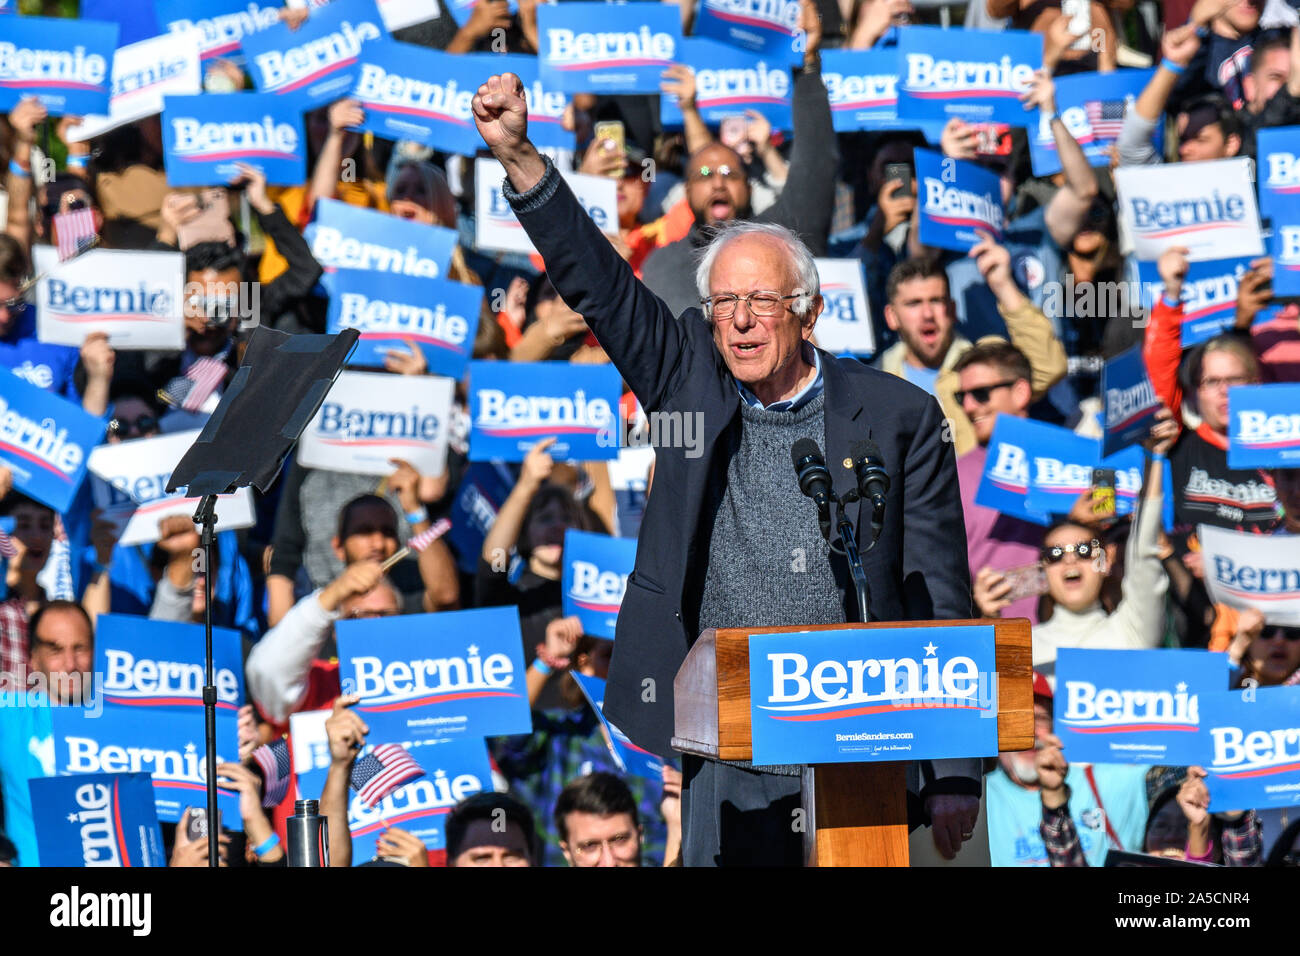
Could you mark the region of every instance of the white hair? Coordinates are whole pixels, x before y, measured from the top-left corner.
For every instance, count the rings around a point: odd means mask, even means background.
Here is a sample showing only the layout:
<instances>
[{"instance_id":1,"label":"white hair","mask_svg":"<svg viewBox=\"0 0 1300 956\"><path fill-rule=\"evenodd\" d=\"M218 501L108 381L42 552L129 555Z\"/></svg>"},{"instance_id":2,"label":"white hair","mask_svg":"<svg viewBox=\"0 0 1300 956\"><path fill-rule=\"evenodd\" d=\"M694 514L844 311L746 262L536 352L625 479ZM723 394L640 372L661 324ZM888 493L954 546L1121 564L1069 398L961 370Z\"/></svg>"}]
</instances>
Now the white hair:
<instances>
[{"instance_id":1,"label":"white hair","mask_svg":"<svg viewBox=\"0 0 1300 956\"><path fill-rule=\"evenodd\" d=\"M736 220L719 226L714 236L704 250L696 270L696 284L701 299L710 295L709 280L714 263L724 246L735 240L750 236L765 236L775 239L785 246L792 261L796 277L796 286L793 293L799 296L791 305L791 310L798 316L806 315L811 308L812 300L820 294L820 281L814 257L808 248L792 230L776 224L741 220Z\"/></svg>"}]
</instances>

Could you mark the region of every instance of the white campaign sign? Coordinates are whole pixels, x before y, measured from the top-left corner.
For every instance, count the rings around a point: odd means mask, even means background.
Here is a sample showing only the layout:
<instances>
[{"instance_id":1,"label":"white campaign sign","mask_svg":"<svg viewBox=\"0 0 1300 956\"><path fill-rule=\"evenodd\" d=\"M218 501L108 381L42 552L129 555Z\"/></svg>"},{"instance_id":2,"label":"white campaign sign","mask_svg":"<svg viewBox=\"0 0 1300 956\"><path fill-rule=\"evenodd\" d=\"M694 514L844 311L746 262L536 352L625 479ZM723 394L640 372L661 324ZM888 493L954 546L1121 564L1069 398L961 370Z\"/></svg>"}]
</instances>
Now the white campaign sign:
<instances>
[{"instance_id":1,"label":"white campaign sign","mask_svg":"<svg viewBox=\"0 0 1300 956\"><path fill-rule=\"evenodd\" d=\"M386 28L390 32L412 25L437 18L442 11L438 0L374 0ZM326 0L286 0L286 5L291 8L318 7L325 5Z\"/></svg>"},{"instance_id":2,"label":"white campaign sign","mask_svg":"<svg viewBox=\"0 0 1300 956\"><path fill-rule=\"evenodd\" d=\"M1268 624L1300 626L1300 535L1265 535L1240 532L1200 525L1197 532L1203 556L1204 579L1212 600L1238 608L1254 607L1260 611Z\"/></svg>"},{"instance_id":3,"label":"white campaign sign","mask_svg":"<svg viewBox=\"0 0 1300 956\"><path fill-rule=\"evenodd\" d=\"M106 332L114 349L155 349L180 351L185 346L182 296L184 277L184 256L180 253L93 249L64 263L58 263L55 247L40 244L33 250L37 275L37 338L44 343L80 347L91 332Z\"/></svg>"},{"instance_id":4,"label":"white campaign sign","mask_svg":"<svg viewBox=\"0 0 1300 956\"><path fill-rule=\"evenodd\" d=\"M501 187L505 175L503 166L495 160L479 158L475 166L476 208L476 244L478 248L533 254L536 250L504 197ZM564 177L580 203L603 232L614 233L618 227L617 194L616 181L609 177L564 172Z\"/></svg>"},{"instance_id":5,"label":"white campaign sign","mask_svg":"<svg viewBox=\"0 0 1300 956\"><path fill-rule=\"evenodd\" d=\"M819 275L824 308L814 327L814 341L820 348L837 355L847 353L866 356L874 354L875 347L869 302L866 295L862 263L856 259L838 259L816 258L816 264Z\"/></svg>"},{"instance_id":6,"label":"white campaign sign","mask_svg":"<svg viewBox=\"0 0 1300 956\"><path fill-rule=\"evenodd\" d=\"M201 30L189 30L165 34L120 47L114 55L109 115L86 115L81 124L70 128L69 139L75 142L84 141L131 122L162 112L164 95L198 94L203 90L200 62Z\"/></svg>"},{"instance_id":7,"label":"white campaign sign","mask_svg":"<svg viewBox=\"0 0 1300 956\"><path fill-rule=\"evenodd\" d=\"M451 407L455 383L451 378L432 376L408 376L348 371L338 377L319 410L302 435L299 446L299 462L305 467L364 474L389 475L396 469L390 459L405 459L423 475L441 475L446 466Z\"/></svg>"},{"instance_id":8,"label":"white campaign sign","mask_svg":"<svg viewBox=\"0 0 1300 956\"><path fill-rule=\"evenodd\" d=\"M1115 174L1122 225L1138 260L1155 261L1168 247L1187 246L1190 261L1262 256L1264 252L1253 178L1253 161L1245 157L1213 161L1120 167Z\"/></svg>"},{"instance_id":9,"label":"white campaign sign","mask_svg":"<svg viewBox=\"0 0 1300 956\"><path fill-rule=\"evenodd\" d=\"M159 520L177 514L192 516L200 501L179 493L168 495L164 490L176 465L193 444L200 431L193 430L95 447L88 460L88 468L96 478L91 485L96 507L105 509L104 517L126 525L118 543L124 547L159 541ZM251 490L245 487L232 494L217 496L218 530L232 530L254 526L255 520Z\"/></svg>"}]
</instances>

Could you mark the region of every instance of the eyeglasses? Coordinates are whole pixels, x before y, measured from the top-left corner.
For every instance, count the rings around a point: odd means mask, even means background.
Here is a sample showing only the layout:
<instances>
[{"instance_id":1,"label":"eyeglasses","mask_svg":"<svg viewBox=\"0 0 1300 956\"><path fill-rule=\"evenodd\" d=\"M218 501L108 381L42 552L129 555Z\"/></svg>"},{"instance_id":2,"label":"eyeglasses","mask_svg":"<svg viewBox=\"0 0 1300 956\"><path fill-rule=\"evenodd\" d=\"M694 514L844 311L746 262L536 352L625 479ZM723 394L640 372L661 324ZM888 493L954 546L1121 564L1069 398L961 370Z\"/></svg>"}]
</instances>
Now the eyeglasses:
<instances>
[{"instance_id":1,"label":"eyeglasses","mask_svg":"<svg viewBox=\"0 0 1300 956\"><path fill-rule=\"evenodd\" d=\"M122 418L115 417L109 421L108 428L109 432L120 437L126 437L136 434L142 435L156 430L158 426L158 419L151 415L142 415L134 419Z\"/></svg>"},{"instance_id":2,"label":"eyeglasses","mask_svg":"<svg viewBox=\"0 0 1300 956\"><path fill-rule=\"evenodd\" d=\"M1079 560L1086 560L1100 551L1100 543L1097 539L1093 539L1089 542L1080 542L1064 546L1045 547L1041 549L1041 556L1044 563L1049 565L1059 563L1068 554L1074 554Z\"/></svg>"},{"instance_id":3,"label":"eyeglasses","mask_svg":"<svg viewBox=\"0 0 1300 956\"><path fill-rule=\"evenodd\" d=\"M612 855L618 858L625 859L635 852L637 846L636 833L625 831L603 840L592 840L584 841L574 844L572 848L576 857L585 860L593 860L598 858L603 848L608 846Z\"/></svg>"},{"instance_id":4,"label":"eyeglasses","mask_svg":"<svg viewBox=\"0 0 1300 956\"><path fill-rule=\"evenodd\" d=\"M353 620L364 620L390 617L399 615L400 611L396 609L386 609L380 610L364 609L358 608L343 615L344 619Z\"/></svg>"},{"instance_id":5,"label":"eyeglasses","mask_svg":"<svg viewBox=\"0 0 1300 956\"><path fill-rule=\"evenodd\" d=\"M734 169L727 163L714 167L706 165L690 170L688 178L694 181L711 179L717 174L725 180L738 181L745 179L745 172L741 169Z\"/></svg>"},{"instance_id":6,"label":"eyeglasses","mask_svg":"<svg viewBox=\"0 0 1300 956\"><path fill-rule=\"evenodd\" d=\"M785 308L783 303L789 300L803 298L803 293L785 295L775 292L758 291L742 296L731 293L718 294L700 299L707 318L728 320L733 317L739 302L744 301L751 315L758 317L771 317L782 313Z\"/></svg>"},{"instance_id":7,"label":"eyeglasses","mask_svg":"<svg viewBox=\"0 0 1300 956\"><path fill-rule=\"evenodd\" d=\"M1204 391L1210 392L1251 383L1251 379L1244 376L1230 376L1232 377L1214 378L1206 378L1201 381L1199 388Z\"/></svg>"},{"instance_id":8,"label":"eyeglasses","mask_svg":"<svg viewBox=\"0 0 1300 956\"><path fill-rule=\"evenodd\" d=\"M966 397L970 396L979 404L986 404L989 400L993 390L1012 387L1019 380L1010 380L972 388L967 390L958 390L953 394L958 405L964 405Z\"/></svg>"},{"instance_id":9,"label":"eyeglasses","mask_svg":"<svg viewBox=\"0 0 1300 956\"><path fill-rule=\"evenodd\" d=\"M1288 641L1300 641L1300 627L1294 626L1279 626L1269 631L1265 631L1263 636L1265 640L1270 640L1279 636Z\"/></svg>"}]
</instances>

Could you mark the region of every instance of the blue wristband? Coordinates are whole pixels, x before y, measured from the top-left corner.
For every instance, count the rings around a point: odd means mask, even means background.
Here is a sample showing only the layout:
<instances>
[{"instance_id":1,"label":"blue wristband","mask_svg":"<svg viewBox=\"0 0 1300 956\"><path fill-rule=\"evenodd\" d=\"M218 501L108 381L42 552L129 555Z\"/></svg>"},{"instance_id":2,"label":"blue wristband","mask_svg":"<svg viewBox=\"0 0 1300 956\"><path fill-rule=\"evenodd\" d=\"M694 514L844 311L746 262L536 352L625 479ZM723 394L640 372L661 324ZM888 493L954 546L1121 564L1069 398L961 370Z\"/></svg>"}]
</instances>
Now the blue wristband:
<instances>
[{"instance_id":1,"label":"blue wristband","mask_svg":"<svg viewBox=\"0 0 1300 956\"><path fill-rule=\"evenodd\" d=\"M20 178L30 178L31 175L29 170L23 168L16 160L11 158L9 162L9 173Z\"/></svg>"},{"instance_id":2,"label":"blue wristband","mask_svg":"<svg viewBox=\"0 0 1300 956\"><path fill-rule=\"evenodd\" d=\"M77 168L84 169L88 164L89 156L85 155L68 155L66 158L66 166L69 168Z\"/></svg>"},{"instance_id":3,"label":"blue wristband","mask_svg":"<svg viewBox=\"0 0 1300 956\"><path fill-rule=\"evenodd\" d=\"M1159 66L1177 75L1182 75L1186 68L1175 63L1167 58L1162 58Z\"/></svg>"},{"instance_id":4,"label":"blue wristband","mask_svg":"<svg viewBox=\"0 0 1300 956\"><path fill-rule=\"evenodd\" d=\"M1181 300L1171 300L1168 295L1162 294L1161 299L1162 303L1169 308L1180 308L1182 304Z\"/></svg>"},{"instance_id":5,"label":"blue wristband","mask_svg":"<svg viewBox=\"0 0 1300 956\"><path fill-rule=\"evenodd\" d=\"M553 673L553 669L544 663L540 658L536 658L533 662L531 666L540 673L545 676L549 676Z\"/></svg>"},{"instance_id":6,"label":"blue wristband","mask_svg":"<svg viewBox=\"0 0 1300 956\"><path fill-rule=\"evenodd\" d=\"M265 841L254 848L255 855L259 857L263 855L276 847L280 844L280 839L277 834L273 832Z\"/></svg>"},{"instance_id":7,"label":"blue wristband","mask_svg":"<svg viewBox=\"0 0 1300 956\"><path fill-rule=\"evenodd\" d=\"M410 512L405 515L406 519L412 526L428 520L427 513L421 509L416 511Z\"/></svg>"}]
</instances>

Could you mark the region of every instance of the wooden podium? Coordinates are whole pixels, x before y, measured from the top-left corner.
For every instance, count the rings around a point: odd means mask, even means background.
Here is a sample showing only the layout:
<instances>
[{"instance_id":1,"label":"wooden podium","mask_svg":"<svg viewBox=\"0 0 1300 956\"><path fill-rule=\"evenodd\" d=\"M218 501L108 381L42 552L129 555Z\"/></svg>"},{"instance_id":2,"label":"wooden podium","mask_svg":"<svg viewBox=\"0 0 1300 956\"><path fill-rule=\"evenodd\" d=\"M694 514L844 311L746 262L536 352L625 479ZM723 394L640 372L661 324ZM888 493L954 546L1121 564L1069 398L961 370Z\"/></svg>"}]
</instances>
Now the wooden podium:
<instances>
[{"instance_id":1,"label":"wooden podium","mask_svg":"<svg viewBox=\"0 0 1300 956\"><path fill-rule=\"evenodd\" d=\"M1031 629L1028 619L858 623L836 625L706 629L693 645L675 679L675 734L671 745L678 751L724 761L752 760L749 655L749 634L856 629L861 630L992 625L995 630L999 752L1022 751L1034 746ZM805 831L805 855L809 866L908 866L909 860L906 803L906 761L817 764L804 768L803 803L810 824Z\"/></svg>"}]
</instances>

